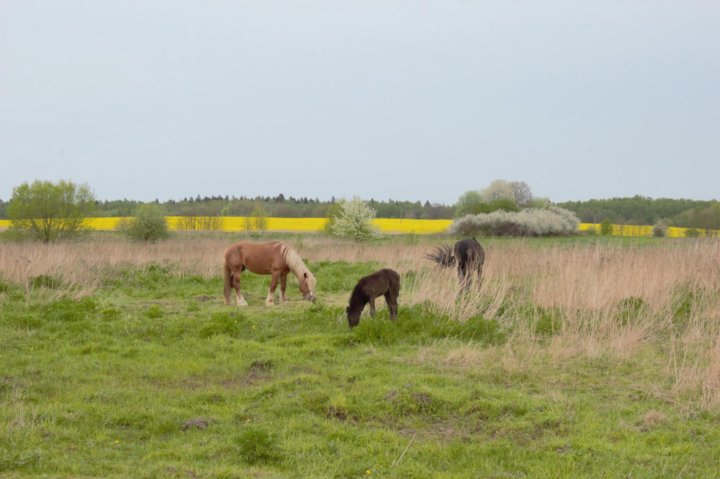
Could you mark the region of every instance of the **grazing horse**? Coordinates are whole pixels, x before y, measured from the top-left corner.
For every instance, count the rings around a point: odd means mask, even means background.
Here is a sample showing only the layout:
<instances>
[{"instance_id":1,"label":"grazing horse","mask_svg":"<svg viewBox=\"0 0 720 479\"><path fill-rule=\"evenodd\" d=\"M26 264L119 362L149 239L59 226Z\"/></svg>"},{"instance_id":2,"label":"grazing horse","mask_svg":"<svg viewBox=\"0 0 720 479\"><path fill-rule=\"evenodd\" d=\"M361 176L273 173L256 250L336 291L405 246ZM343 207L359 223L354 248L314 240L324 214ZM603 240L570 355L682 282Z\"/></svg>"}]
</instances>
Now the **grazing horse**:
<instances>
[{"instance_id":1,"label":"grazing horse","mask_svg":"<svg viewBox=\"0 0 720 479\"><path fill-rule=\"evenodd\" d=\"M315 277L306 266L297 252L287 245L281 242L256 243L241 241L230 245L226 250L224 256L224 288L225 304L230 305L231 290L235 289L237 306L248 306L240 290L240 275L245 269L258 274L272 274L272 279L265 304L269 306L274 304L275 290L279 279L281 284L281 302L287 302L285 295L287 276L291 270L297 277L299 282L299 288L305 300L314 301L314 294L316 283Z\"/></svg>"},{"instance_id":2,"label":"grazing horse","mask_svg":"<svg viewBox=\"0 0 720 479\"><path fill-rule=\"evenodd\" d=\"M482 284L481 278L485 255L483 248L475 238L458 240L453 247L446 245L436 247L433 252L426 255L426 258L434 261L444 267L450 267L457 263L458 277L463 292L467 291L471 286L473 272L476 272L478 283Z\"/></svg>"},{"instance_id":3,"label":"grazing horse","mask_svg":"<svg viewBox=\"0 0 720 479\"><path fill-rule=\"evenodd\" d=\"M390 313L390 318L394 320L397 318L398 307L397 300L399 294L400 284L400 277L398 273L391 269L382 269L360 279L354 289L350 298L349 305L346 309L348 321L351 328L359 324L361 314L366 304L370 304L370 315L375 316L375 299L383 294Z\"/></svg>"}]
</instances>

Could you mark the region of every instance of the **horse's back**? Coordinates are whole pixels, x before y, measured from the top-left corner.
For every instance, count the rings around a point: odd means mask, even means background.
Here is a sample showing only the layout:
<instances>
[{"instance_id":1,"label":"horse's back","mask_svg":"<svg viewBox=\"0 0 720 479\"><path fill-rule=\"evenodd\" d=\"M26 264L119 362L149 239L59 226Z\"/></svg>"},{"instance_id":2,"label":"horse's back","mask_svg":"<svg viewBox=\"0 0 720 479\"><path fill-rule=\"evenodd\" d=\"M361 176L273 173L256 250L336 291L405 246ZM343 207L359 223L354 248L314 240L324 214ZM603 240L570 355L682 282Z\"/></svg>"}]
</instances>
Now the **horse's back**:
<instances>
[{"instance_id":1,"label":"horse's back","mask_svg":"<svg viewBox=\"0 0 720 479\"><path fill-rule=\"evenodd\" d=\"M481 263L484 262L484 250L478 241L474 238L467 239L461 240L455 244L454 251L456 257L463 263L470 261Z\"/></svg>"},{"instance_id":2,"label":"horse's back","mask_svg":"<svg viewBox=\"0 0 720 479\"><path fill-rule=\"evenodd\" d=\"M368 276L374 284L376 290L380 290L382 294L388 290L396 292L399 291L400 279L400 275L395 271L389 268L384 268Z\"/></svg>"},{"instance_id":3,"label":"horse's back","mask_svg":"<svg viewBox=\"0 0 720 479\"><path fill-rule=\"evenodd\" d=\"M245 267L254 272L259 273L269 273L273 267L277 267L278 263L282 261L282 251L283 243L278 241L263 243L255 243L247 241L240 241L230 245L224 253L226 265L232 269Z\"/></svg>"},{"instance_id":4,"label":"horse's back","mask_svg":"<svg viewBox=\"0 0 720 479\"><path fill-rule=\"evenodd\" d=\"M400 280L400 276L394 269L385 268L381 270L387 278L390 289L399 290Z\"/></svg>"}]
</instances>

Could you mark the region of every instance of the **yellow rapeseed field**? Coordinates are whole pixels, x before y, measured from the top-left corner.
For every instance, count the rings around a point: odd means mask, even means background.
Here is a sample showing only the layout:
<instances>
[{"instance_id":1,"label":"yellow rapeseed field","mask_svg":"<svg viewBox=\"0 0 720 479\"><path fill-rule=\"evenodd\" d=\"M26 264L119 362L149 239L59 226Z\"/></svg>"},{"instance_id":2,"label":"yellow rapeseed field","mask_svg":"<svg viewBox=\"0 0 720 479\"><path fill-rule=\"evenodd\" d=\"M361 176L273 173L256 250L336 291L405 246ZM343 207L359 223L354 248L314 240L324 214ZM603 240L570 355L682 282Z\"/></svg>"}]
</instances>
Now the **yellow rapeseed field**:
<instances>
[{"instance_id":1,"label":"yellow rapeseed field","mask_svg":"<svg viewBox=\"0 0 720 479\"><path fill-rule=\"evenodd\" d=\"M167 220L169 229L178 231L187 230L206 230L243 231L256 229L256 218L242 217L188 217L168 216ZM382 233L431 234L445 232L453 221L444 219L435 220L378 218L374 220L374 224ZM303 232L317 232L323 230L327 222L327 218L287 218L267 217L265 221L265 230L270 231ZM626 225L612 224L612 236L653 236L653 226L635 225ZM90 229L102 231L114 231L122 221L128 218L118 217L97 217L87 219L84 224ZM682 238L688 236L688 228L667 227L667 236L673 238ZM601 229L601 224L581 223L578 228L580 232L594 231L599 233ZM696 229L698 237L720 237L720 230L712 230ZM0 219L0 230L10 228L9 220Z\"/></svg>"}]
</instances>

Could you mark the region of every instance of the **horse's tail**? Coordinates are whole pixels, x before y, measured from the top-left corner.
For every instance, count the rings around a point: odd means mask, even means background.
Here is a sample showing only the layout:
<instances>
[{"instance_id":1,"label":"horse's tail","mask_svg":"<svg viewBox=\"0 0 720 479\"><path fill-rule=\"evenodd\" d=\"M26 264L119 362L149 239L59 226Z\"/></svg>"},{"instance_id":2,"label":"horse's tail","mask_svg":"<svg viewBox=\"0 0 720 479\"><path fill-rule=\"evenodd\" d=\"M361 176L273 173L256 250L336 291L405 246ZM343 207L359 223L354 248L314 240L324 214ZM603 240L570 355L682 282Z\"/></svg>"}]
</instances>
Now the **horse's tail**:
<instances>
[{"instance_id":1,"label":"horse's tail","mask_svg":"<svg viewBox=\"0 0 720 479\"><path fill-rule=\"evenodd\" d=\"M225 304L228 305L230 304L230 300L232 288L232 272L226 261L223 263L224 277L224 292Z\"/></svg>"},{"instance_id":2,"label":"horse's tail","mask_svg":"<svg viewBox=\"0 0 720 479\"><path fill-rule=\"evenodd\" d=\"M456 259L453 253L452 246L448 245L443 245L439 246L436 246L433 251L425 255L425 258L431 260L435 262L443 267L450 267L455 264Z\"/></svg>"}]
</instances>

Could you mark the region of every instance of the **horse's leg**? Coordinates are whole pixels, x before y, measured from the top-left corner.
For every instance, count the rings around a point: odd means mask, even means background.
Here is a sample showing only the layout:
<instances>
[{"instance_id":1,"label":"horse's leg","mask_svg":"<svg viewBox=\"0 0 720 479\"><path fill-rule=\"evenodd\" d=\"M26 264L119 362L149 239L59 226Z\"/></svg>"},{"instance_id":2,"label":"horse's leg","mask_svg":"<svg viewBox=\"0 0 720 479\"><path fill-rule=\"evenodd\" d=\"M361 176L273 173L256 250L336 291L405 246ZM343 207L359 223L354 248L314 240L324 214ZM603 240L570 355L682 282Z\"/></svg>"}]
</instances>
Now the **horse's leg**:
<instances>
[{"instance_id":1,"label":"horse's leg","mask_svg":"<svg viewBox=\"0 0 720 479\"><path fill-rule=\"evenodd\" d=\"M483 266L483 262L478 262L477 272L477 276L478 288L481 288L483 282L482 278Z\"/></svg>"},{"instance_id":2,"label":"horse's leg","mask_svg":"<svg viewBox=\"0 0 720 479\"><path fill-rule=\"evenodd\" d=\"M273 271L272 276L271 284L268 293L265 304L266 306L270 306L274 305L274 300L275 292L280 275L280 272L276 271Z\"/></svg>"},{"instance_id":3,"label":"horse's leg","mask_svg":"<svg viewBox=\"0 0 720 479\"><path fill-rule=\"evenodd\" d=\"M240 290L240 279L241 271L239 272L232 272L232 286L235 291L236 295L236 304L240 307L244 306L248 306L248 304L244 298Z\"/></svg>"},{"instance_id":4,"label":"horse's leg","mask_svg":"<svg viewBox=\"0 0 720 479\"><path fill-rule=\"evenodd\" d=\"M224 273L224 299L225 305L230 305L232 288L233 279L233 275L231 270L226 263L223 267Z\"/></svg>"},{"instance_id":5,"label":"horse's leg","mask_svg":"<svg viewBox=\"0 0 720 479\"><path fill-rule=\"evenodd\" d=\"M283 303L287 302L286 295L286 291L287 279L288 273L286 272L281 274L280 278L281 294L281 303Z\"/></svg>"},{"instance_id":6,"label":"horse's leg","mask_svg":"<svg viewBox=\"0 0 720 479\"><path fill-rule=\"evenodd\" d=\"M458 279L460 284L461 292L466 292L470 285L470 279L467 273L466 269L466 265L461 262L458 265Z\"/></svg>"},{"instance_id":7,"label":"horse's leg","mask_svg":"<svg viewBox=\"0 0 720 479\"><path fill-rule=\"evenodd\" d=\"M384 294L386 303L389 309L390 313L390 319L395 320L397 317L398 310L397 297L398 296L397 292L390 290Z\"/></svg>"},{"instance_id":8,"label":"horse's leg","mask_svg":"<svg viewBox=\"0 0 720 479\"><path fill-rule=\"evenodd\" d=\"M375 300L375 298L371 298L368 303L369 303L369 313L371 317L374 317L376 313Z\"/></svg>"}]
</instances>

